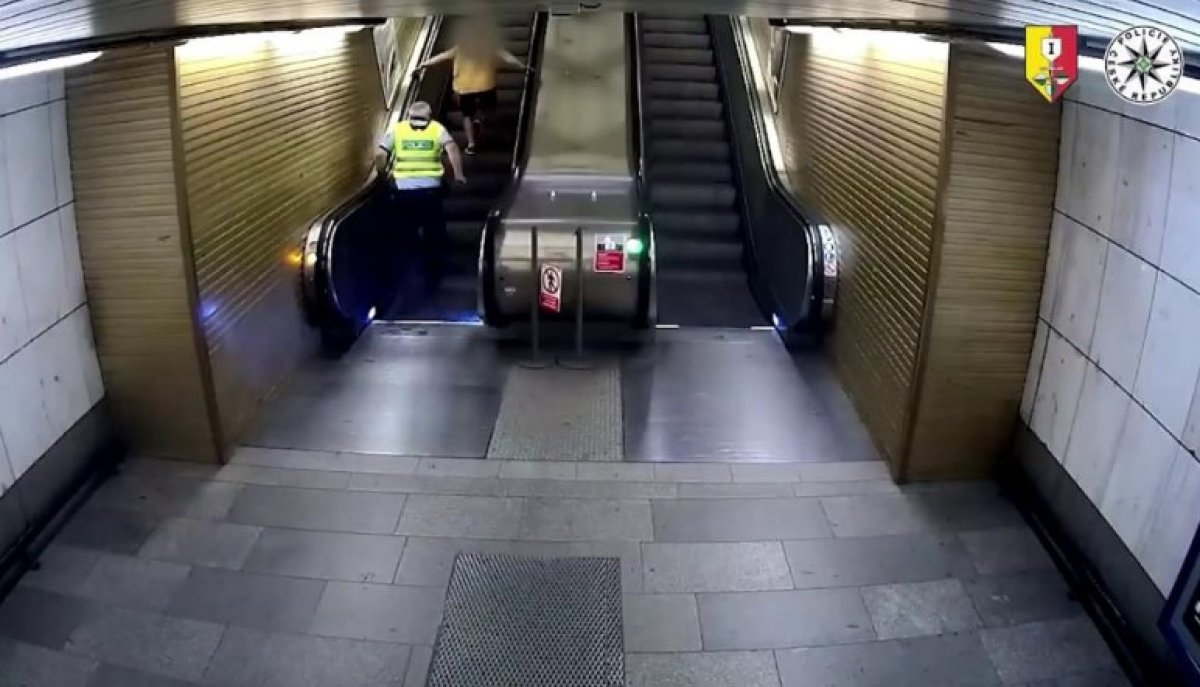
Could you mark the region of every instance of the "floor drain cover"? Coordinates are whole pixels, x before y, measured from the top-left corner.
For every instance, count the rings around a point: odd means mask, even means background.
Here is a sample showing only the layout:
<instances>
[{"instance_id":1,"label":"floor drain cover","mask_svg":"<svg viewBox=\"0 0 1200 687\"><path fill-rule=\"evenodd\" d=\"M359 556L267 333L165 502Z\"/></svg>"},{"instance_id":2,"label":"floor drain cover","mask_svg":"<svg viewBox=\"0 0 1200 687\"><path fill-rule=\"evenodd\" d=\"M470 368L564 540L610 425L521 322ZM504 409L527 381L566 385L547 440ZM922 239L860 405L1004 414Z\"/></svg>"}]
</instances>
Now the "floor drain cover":
<instances>
[{"instance_id":1,"label":"floor drain cover","mask_svg":"<svg viewBox=\"0 0 1200 687\"><path fill-rule=\"evenodd\" d=\"M447 595L444 618L438 637L426 687L623 687L624 669L620 559L614 558L533 558L463 553L456 558Z\"/></svg>"}]
</instances>

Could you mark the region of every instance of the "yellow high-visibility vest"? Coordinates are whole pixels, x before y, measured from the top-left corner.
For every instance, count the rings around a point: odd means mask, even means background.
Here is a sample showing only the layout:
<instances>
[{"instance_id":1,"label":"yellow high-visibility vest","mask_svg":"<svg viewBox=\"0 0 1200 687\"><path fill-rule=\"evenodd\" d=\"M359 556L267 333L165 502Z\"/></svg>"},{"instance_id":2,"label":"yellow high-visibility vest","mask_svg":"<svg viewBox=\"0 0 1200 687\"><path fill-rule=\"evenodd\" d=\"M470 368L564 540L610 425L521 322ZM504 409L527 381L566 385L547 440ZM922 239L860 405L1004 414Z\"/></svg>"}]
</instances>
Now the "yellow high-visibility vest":
<instances>
[{"instance_id":1,"label":"yellow high-visibility vest","mask_svg":"<svg viewBox=\"0 0 1200 687\"><path fill-rule=\"evenodd\" d=\"M414 178L439 178L443 175L442 152L442 140L444 129L440 123L432 121L422 129L415 128L406 120L401 120L395 124L393 131L393 149L392 176L397 179Z\"/></svg>"}]
</instances>

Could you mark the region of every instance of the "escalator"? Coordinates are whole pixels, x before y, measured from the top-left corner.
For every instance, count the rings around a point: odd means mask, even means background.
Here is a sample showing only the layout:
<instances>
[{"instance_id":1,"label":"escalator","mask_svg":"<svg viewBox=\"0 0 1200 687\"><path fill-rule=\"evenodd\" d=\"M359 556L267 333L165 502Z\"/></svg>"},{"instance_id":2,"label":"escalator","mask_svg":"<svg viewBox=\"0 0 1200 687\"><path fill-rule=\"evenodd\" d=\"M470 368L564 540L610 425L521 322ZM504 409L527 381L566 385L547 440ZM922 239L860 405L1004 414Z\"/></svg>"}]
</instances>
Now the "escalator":
<instances>
[{"instance_id":1,"label":"escalator","mask_svg":"<svg viewBox=\"0 0 1200 687\"><path fill-rule=\"evenodd\" d=\"M640 15L637 24L644 129L642 145L646 156L645 184L655 231L658 319L661 324L688 326L746 327L767 324L747 277L743 219L721 86L707 19Z\"/></svg>"},{"instance_id":2,"label":"escalator","mask_svg":"<svg viewBox=\"0 0 1200 687\"><path fill-rule=\"evenodd\" d=\"M469 321L478 319L477 294L479 243L483 225L510 181L519 119L525 86L525 74L505 64L497 76L497 108L485 126L485 135L481 137L476 154L464 157L468 183L464 186L451 186L445 202L449 251L446 276L435 293L423 293L418 264L408 270L406 287L379 318L388 320ZM521 60L528 62L535 17L527 15L500 18L500 28L506 49ZM467 149L462 117L451 93L443 93L437 118L450 129L462 151ZM449 26L441 32L435 50L439 52L451 46L454 23L449 21ZM449 72L449 65L434 67Z\"/></svg>"},{"instance_id":3,"label":"escalator","mask_svg":"<svg viewBox=\"0 0 1200 687\"><path fill-rule=\"evenodd\" d=\"M327 349L342 351L374 320L412 320L458 322L478 320L478 266L483 225L515 178L521 162L521 142L535 95L541 42L545 34L545 14L500 18L499 25L506 49L534 68L530 75L508 67L498 72L496 109L486 124L475 155L464 156L467 185L449 189L445 202L448 250L444 278L432 292L425 284L418 229L408 225L389 202L385 177L376 175L357 193L319 219L308 232L301 248L301 293L309 323L320 330ZM416 99L429 102L465 152L466 144L461 117L451 91L451 67L443 64L427 70L408 87L405 98L395 106L401 113ZM438 19L418 55L422 60L451 46L454 33L454 19Z\"/></svg>"}]
</instances>

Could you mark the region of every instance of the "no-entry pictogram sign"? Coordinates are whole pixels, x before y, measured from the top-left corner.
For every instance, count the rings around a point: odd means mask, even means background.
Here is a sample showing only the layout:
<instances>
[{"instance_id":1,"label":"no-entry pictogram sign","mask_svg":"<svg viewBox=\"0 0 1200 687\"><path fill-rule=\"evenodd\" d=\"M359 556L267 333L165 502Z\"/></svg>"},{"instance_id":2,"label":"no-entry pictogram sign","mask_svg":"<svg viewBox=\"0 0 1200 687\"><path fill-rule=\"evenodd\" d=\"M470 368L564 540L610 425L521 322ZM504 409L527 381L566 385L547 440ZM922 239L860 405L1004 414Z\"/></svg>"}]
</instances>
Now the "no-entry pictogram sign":
<instances>
[{"instance_id":1,"label":"no-entry pictogram sign","mask_svg":"<svg viewBox=\"0 0 1200 687\"><path fill-rule=\"evenodd\" d=\"M561 311L562 277L562 269L552 265L543 265L540 272L539 305L544 310L556 313Z\"/></svg>"}]
</instances>

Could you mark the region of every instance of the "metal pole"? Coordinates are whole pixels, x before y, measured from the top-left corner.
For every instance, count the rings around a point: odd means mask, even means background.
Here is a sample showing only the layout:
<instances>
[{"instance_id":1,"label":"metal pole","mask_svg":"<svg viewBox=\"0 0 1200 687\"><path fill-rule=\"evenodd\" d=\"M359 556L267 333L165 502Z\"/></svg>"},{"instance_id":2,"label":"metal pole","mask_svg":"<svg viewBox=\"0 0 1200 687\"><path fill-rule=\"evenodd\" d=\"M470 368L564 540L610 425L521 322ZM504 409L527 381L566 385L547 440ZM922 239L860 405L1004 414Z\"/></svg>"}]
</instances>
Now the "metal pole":
<instances>
[{"instance_id":1,"label":"metal pole","mask_svg":"<svg viewBox=\"0 0 1200 687\"><path fill-rule=\"evenodd\" d=\"M584 291L584 282L583 229L579 226L575 232L575 246L576 258L575 262L576 278L575 344L573 357L568 360L559 360L560 366L569 369L581 370L589 369L590 365L585 359L583 353Z\"/></svg>"},{"instance_id":2,"label":"metal pole","mask_svg":"<svg viewBox=\"0 0 1200 687\"><path fill-rule=\"evenodd\" d=\"M540 291L541 269L538 245L538 229L535 225L530 228L531 248L531 340L532 359L521 364L523 367L534 369L544 368L548 365L540 359Z\"/></svg>"}]
</instances>

